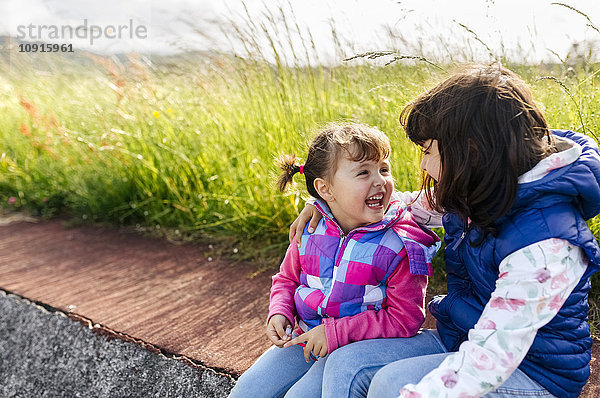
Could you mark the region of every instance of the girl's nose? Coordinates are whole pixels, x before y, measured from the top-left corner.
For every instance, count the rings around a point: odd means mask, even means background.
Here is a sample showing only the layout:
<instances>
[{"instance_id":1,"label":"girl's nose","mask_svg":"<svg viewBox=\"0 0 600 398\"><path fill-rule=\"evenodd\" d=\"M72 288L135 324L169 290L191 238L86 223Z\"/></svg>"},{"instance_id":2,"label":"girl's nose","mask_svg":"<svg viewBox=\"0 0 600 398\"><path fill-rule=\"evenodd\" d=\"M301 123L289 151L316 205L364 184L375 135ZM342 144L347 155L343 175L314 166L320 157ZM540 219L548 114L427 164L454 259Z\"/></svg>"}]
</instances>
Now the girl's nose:
<instances>
[{"instance_id":1,"label":"girl's nose","mask_svg":"<svg viewBox=\"0 0 600 398\"><path fill-rule=\"evenodd\" d=\"M385 177L383 175L379 174L378 174L375 179L374 185L377 186L381 186L385 185L386 181Z\"/></svg>"}]
</instances>

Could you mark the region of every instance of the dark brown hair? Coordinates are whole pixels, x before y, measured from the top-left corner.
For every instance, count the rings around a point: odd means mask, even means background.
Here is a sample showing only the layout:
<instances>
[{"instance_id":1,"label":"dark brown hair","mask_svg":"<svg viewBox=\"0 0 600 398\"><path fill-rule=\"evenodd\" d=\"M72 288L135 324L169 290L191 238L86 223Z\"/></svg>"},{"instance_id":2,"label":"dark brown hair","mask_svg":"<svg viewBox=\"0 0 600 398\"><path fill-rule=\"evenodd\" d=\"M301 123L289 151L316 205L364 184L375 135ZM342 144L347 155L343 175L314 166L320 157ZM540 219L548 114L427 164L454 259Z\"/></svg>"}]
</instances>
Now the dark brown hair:
<instances>
[{"instance_id":1,"label":"dark brown hair","mask_svg":"<svg viewBox=\"0 0 600 398\"><path fill-rule=\"evenodd\" d=\"M441 164L441 174L437 183L424 171L423 188L433 187L433 194L429 189L425 189L428 202L436 210L458 213L466 221L469 217L473 224L484 231L482 238L488 233L496 234L494 223L511 209L517 194L519 176L530 169L550 153L556 151L543 114L534 102L528 86L519 76L498 64L487 65L471 64L456 72L432 89L419 96L405 107L401 113L400 122L410 140L422 147L427 140L438 140Z\"/></svg>"},{"instance_id":2,"label":"dark brown hair","mask_svg":"<svg viewBox=\"0 0 600 398\"><path fill-rule=\"evenodd\" d=\"M314 137L310 144L304 168L307 190L311 196L322 199L313 185L316 178L330 179L335 173L338 159L343 154L353 161L378 160L388 158L391 152L389 140L385 134L376 128L364 124L352 123L345 124L337 123L330 123ZM300 165L295 155L282 155L276 161L277 165L284 171L277 181L278 189L283 192L292 181L294 174L300 172Z\"/></svg>"}]
</instances>

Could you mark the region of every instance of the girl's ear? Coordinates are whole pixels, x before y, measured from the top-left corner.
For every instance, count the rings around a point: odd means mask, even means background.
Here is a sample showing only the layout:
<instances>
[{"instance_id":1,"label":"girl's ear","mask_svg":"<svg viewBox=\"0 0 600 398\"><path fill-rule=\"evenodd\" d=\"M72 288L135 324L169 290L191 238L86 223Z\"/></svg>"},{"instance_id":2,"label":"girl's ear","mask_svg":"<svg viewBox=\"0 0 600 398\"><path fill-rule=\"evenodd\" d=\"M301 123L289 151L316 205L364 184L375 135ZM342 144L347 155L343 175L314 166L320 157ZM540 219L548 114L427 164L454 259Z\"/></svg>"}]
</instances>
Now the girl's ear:
<instances>
[{"instance_id":1,"label":"girl's ear","mask_svg":"<svg viewBox=\"0 0 600 398\"><path fill-rule=\"evenodd\" d=\"M334 200L334 197L331 191L331 188L327 181L321 178L316 178L314 181L314 187L317 192L320 196L322 198L326 201L329 202Z\"/></svg>"}]
</instances>

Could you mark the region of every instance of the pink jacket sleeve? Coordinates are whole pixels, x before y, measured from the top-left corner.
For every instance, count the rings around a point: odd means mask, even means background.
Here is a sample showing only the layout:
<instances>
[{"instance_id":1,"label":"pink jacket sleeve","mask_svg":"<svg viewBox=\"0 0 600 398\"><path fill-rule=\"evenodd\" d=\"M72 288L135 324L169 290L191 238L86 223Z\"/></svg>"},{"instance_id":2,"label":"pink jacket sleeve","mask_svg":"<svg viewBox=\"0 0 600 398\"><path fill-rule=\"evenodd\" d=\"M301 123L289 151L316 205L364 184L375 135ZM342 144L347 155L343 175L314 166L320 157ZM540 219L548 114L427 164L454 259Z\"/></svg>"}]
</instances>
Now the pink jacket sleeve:
<instances>
[{"instance_id":1,"label":"pink jacket sleeve","mask_svg":"<svg viewBox=\"0 0 600 398\"><path fill-rule=\"evenodd\" d=\"M368 310L354 316L339 318L325 318L324 321L329 353L342 346L353 342L367 339L382 338L409 337L415 335L425 320L425 294L428 280L426 275L411 275L408 258L404 249L401 253L404 257L393 274L389 277L387 291L387 305L379 311Z\"/></svg>"},{"instance_id":2,"label":"pink jacket sleeve","mask_svg":"<svg viewBox=\"0 0 600 398\"><path fill-rule=\"evenodd\" d=\"M280 271L272 277L272 284L270 296L269 315L268 313L267 322L273 315L278 314L284 315L288 319L292 325L294 325L296 312L294 298L295 289L300 285L300 260L298 248L296 244L290 244L280 267Z\"/></svg>"}]
</instances>

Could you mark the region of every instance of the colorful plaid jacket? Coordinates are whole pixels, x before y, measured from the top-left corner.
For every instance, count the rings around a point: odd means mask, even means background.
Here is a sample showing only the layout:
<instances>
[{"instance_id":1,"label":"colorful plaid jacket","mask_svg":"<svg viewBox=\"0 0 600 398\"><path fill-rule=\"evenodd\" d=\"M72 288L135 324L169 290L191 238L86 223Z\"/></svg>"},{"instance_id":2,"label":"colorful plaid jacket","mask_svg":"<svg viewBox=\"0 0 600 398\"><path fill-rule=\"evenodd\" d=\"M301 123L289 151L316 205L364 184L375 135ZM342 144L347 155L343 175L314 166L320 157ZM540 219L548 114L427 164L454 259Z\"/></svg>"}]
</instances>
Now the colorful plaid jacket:
<instances>
[{"instance_id":1,"label":"colorful plaid jacket","mask_svg":"<svg viewBox=\"0 0 600 398\"><path fill-rule=\"evenodd\" d=\"M377 223L355 229L345 236L325 202L317 200L315 206L323 215L314 233L310 234L305 229L299 250L300 262L300 283L294 294L294 301L299 320L299 326L304 331L320 324L324 318L339 318L355 315L367 310L379 310L386 305L386 292L388 280L406 253L412 275L431 275L431 260L439 247L439 239L434 233L417 225L404 203L397 201L391 202L383 220Z\"/></svg>"}]
</instances>

